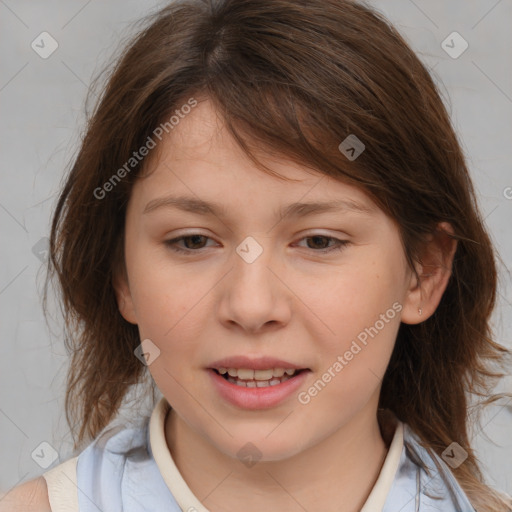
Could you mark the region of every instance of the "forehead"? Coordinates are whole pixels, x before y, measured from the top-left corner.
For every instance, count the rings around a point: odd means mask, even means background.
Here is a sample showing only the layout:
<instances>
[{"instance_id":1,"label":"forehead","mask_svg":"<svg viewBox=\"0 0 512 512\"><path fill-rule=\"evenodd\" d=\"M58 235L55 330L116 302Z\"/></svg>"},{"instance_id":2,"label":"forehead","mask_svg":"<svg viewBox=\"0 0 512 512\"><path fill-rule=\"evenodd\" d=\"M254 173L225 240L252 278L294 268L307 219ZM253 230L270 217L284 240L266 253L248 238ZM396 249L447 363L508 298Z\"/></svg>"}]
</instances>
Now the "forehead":
<instances>
[{"instance_id":1,"label":"forehead","mask_svg":"<svg viewBox=\"0 0 512 512\"><path fill-rule=\"evenodd\" d=\"M281 179L266 173L257 166L238 145L226 128L223 120L209 100L203 100L174 126L170 133L163 137L158 149L158 157L149 165L145 178L136 184L136 193L145 197L144 211L151 211L164 204L177 206L185 210L206 214L225 215L231 203L247 206L262 202L280 205L282 214L304 214L337 208L360 213L369 213L377 207L364 191L306 166L298 164L284 157L269 154L254 148L257 159L285 179Z\"/></svg>"}]
</instances>

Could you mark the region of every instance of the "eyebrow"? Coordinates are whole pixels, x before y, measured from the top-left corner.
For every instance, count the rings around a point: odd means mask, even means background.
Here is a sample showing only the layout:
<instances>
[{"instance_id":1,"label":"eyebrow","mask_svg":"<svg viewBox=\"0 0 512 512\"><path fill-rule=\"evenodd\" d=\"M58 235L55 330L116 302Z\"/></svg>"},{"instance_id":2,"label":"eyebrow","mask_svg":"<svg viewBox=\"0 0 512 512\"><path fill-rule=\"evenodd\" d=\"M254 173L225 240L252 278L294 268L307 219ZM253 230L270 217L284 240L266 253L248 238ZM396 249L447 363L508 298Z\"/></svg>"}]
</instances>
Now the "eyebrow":
<instances>
[{"instance_id":1,"label":"eyebrow","mask_svg":"<svg viewBox=\"0 0 512 512\"><path fill-rule=\"evenodd\" d=\"M179 209L188 212L200 215L205 215L216 216L220 218L227 218L227 213L225 207L221 203L208 202L198 198L183 196L167 196L151 200L145 207L143 214L147 214L163 207ZM279 215L282 218L286 216L295 217L303 217L314 214L329 212L346 211L355 213L368 215L374 213L375 209L348 199L323 202L308 202L304 203L298 202L292 203L281 208Z\"/></svg>"}]
</instances>

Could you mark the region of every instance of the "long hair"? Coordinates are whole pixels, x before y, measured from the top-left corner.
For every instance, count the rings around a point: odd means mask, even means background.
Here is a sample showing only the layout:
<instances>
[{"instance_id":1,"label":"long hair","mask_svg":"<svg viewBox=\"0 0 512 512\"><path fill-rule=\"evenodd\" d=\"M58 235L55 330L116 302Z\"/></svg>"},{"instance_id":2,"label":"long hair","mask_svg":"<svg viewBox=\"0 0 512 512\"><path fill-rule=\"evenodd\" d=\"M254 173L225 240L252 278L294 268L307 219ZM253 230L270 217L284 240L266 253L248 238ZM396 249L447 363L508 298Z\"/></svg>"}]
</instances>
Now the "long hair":
<instances>
[{"instance_id":1,"label":"long hair","mask_svg":"<svg viewBox=\"0 0 512 512\"><path fill-rule=\"evenodd\" d=\"M62 190L52 220L47 282L56 276L65 318L65 342L71 356L66 395L66 417L74 435L78 431L75 447L95 437L116 416L128 392L148 378L147 369L133 354L140 341L137 327L125 321L119 311L111 281L115 271L124 267L123 245L125 213L132 186L150 164L156 149L140 162L126 166L135 153L161 132L173 129L171 118L202 97L211 99L234 139L257 166L270 174L276 174L258 161L254 148L285 156L297 163L361 188L397 223L407 259L412 269L423 241L439 222L450 222L458 244L448 285L435 314L418 325L401 324L382 386L379 408L389 409L418 434L425 446L439 454L455 440L469 453L465 462L452 472L479 511L505 511L506 503L495 490L485 484L467 434L471 396L488 397L478 405L491 403L503 395L488 395L499 374L493 366L510 353L493 339L490 322L497 291L496 255L483 223L464 155L432 76L395 28L376 9L348 0L180 0L143 19L144 24L119 57L89 118L81 145ZM351 134L365 143L365 151L355 160L348 159L338 147Z\"/></svg>"}]
</instances>

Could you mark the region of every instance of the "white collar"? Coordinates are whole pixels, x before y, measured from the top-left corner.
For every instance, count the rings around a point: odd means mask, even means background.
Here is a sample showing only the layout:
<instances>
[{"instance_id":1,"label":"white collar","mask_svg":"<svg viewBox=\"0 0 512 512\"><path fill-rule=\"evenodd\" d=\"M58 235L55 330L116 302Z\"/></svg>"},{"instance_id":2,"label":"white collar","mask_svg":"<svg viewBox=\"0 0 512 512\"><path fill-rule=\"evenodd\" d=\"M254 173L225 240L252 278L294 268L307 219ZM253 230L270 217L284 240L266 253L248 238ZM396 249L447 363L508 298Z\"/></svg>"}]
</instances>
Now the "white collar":
<instances>
[{"instance_id":1,"label":"white collar","mask_svg":"<svg viewBox=\"0 0 512 512\"><path fill-rule=\"evenodd\" d=\"M182 510L186 510L194 506L197 512L209 512L189 488L175 464L166 442L165 435L165 418L171 406L163 396L155 407L151 415L149 427L151 450L156 463L164 481ZM397 420L394 434L385 460L377 480L361 511L362 512L378 512L382 510L392 485L398 468L403 447L403 423Z\"/></svg>"}]
</instances>

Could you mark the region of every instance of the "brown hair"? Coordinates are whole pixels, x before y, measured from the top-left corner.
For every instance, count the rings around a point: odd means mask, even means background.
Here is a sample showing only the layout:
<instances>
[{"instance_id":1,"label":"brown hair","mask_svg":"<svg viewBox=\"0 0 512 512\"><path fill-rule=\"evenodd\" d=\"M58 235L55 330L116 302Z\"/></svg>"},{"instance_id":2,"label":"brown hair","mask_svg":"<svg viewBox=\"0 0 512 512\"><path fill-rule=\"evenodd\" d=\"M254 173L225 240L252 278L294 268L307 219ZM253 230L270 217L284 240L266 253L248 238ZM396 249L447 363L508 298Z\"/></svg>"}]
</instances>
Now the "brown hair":
<instances>
[{"instance_id":1,"label":"brown hair","mask_svg":"<svg viewBox=\"0 0 512 512\"><path fill-rule=\"evenodd\" d=\"M497 281L495 255L480 214L464 156L443 103L429 72L400 35L380 13L364 5L344 0L186 0L174 2L142 21L147 24L130 43L113 69L89 122L80 149L58 201L52 222L48 279L57 274L65 313L66 345L72 356L67 382L66 415L73 432L78 419L78 444L95 437L116 415L131 386L142 383L149 373L133 353L140 342L138 327L125 321L119 312L111 278L123 265L125 209L133 184L152 160L149 156L109 188L108 197L98 199L97 193L174 111L193 97L212 99L233 137L260 168L276 175L256 159L254 148L258 147L364 189L386 213L396 220L411 269L418 256L421 243L440 221L452 224L458 245L448 286L434 315L418 325L401 324L395 347L383 381L379 408L387 408L416 432L427 447L439 454L454 440L468 451L468 459L453 472L473 503L483 511L506 511L506 505L497 492L485 485L466 432L470 393L485 397L500 374L490 368L509 352L493 340L489 320L495 304ZM351 133L365 143L365 152L351 162L337 147ZM490 403L504 395L493 395L479 405Z\"/></svg>"}]
</instances>

